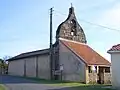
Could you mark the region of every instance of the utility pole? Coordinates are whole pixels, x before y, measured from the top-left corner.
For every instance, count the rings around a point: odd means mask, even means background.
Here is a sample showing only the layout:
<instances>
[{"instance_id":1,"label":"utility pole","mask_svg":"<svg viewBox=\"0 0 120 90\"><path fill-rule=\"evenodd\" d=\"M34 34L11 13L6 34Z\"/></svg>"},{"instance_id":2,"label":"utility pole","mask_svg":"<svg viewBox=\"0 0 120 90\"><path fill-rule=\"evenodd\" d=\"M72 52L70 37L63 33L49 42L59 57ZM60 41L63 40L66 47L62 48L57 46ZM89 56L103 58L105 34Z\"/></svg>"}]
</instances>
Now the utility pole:
<instances>
[{"instance_id":1,"label":"utility pole","mask_svg":"<svg viewBox=\"0 0 120 90\"><path fill-rule=\"evenodd\" d=\"M53 53L52 40L52 16L53 8L50 8L50 76L52 81L53 77Z\"/></svg>"}]
</instances>

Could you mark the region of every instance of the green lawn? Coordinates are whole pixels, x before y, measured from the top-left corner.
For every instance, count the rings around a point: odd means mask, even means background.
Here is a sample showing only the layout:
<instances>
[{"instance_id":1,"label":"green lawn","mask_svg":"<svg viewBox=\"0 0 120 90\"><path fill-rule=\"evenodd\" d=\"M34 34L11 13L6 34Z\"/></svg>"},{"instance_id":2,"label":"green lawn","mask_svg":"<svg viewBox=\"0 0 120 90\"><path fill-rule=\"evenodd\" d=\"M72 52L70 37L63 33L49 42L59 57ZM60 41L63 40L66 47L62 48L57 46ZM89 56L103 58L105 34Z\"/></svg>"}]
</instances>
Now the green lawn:
<instances>
[{"instance_id":1,"label":"green lawn","mask_svg":"<svg viewBox=\"0 0 120 90\"><path fill-rule=\"evenodd\" d=\"M1 83L0 86L0 90L5 90L5 88Z\"/></svg>"},{"instance_id":2,"label":"green lawn","mask_svg":"<svg viewBox=\"0 0 120 90\"><path fill-rule=\"evenodd\" d=\"M87 85L89 86L84 85L86 86L77 86L67 87L63 89L66 90L114 90L110 88L104 88L101 86L93 86L95 87L91 86Z\"/></svg>"},{"instance_id":3,"label":"green lawn","mask_svg":"<svg viewBox=\"0 0 120 90\"><path fill-rule=\"evenodd\" d=\"M55 86L61 86L65 89L63 90L114 90L110 88L106 88L104 87L109 87L112 85L108 85L94 84L96 85L89 84L85 84L77 82L64 81L54 80L47 80L43 79L33 78L29 77L31 78L27 77L21 77L19 76L17 77L24 78L28 79L33 80L40 84L45 84Z\"/></svg>"},{"instance_id":4,"label":"green lawn","mask_svg":"<svg viewBox=\"0 0 120 90\"><path fill-rule=\"evenodd\" d=\"M114 90L110 88L109 87L111 87L111 85L101 85L101 84L95 84L95 85L92 85L92 84L83 84L83 83L79 83L79 82L70 82L70 81L67 82L67 81L52 80L52 81L51 80L38 79L38 78L29 78L27 77L29 79L37 81L38 83L41 83L41 84L48 84L48 85L52 85L53 86L54 85L54 86L63 86L64 87L64 89L67 89L67 90ZM106 88L105 88L106 87ZM108 88L107 88L108 87Z\"/></svg>"}]
</instances>

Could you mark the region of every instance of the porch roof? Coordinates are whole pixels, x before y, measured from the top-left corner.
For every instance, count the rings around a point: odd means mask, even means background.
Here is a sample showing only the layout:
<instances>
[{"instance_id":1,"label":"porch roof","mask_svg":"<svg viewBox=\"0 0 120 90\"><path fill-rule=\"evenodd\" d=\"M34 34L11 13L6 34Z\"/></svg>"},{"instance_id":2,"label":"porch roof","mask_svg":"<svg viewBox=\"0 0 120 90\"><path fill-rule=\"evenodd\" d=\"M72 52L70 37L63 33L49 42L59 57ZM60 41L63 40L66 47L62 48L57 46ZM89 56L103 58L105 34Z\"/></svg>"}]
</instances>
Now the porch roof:
<instances>
[{"instance_id":1,"label":"porch roof","mask_svg":"<svg viewBox=\"0 0 120 90\"><path fill-rule=\"evenodd\" d=\"M83 62L87 64L88 65L101 65L102 67L102 65L106 66L110 66L111 64L111 63L99 54L86 44L84 44L79 42L71 41L73 40L60 39L60 43L61 42L69 49L74 53L80 58L84 61Z\"/></svg>"}]
</instances>

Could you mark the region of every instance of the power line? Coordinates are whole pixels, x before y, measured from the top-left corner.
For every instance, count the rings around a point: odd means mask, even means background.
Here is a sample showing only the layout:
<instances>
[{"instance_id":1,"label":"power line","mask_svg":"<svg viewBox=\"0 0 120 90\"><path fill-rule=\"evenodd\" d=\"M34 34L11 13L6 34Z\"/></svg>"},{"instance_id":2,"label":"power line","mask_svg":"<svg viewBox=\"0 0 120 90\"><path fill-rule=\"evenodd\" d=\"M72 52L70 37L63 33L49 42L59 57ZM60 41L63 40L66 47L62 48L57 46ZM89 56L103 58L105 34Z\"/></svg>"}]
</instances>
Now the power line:
<instances>
[{"instance_id":1,"label":"power line","mask_svg":"<svg viewBox=\"0 0 120 90\"><path fill-rule=\"evenodd\" d=\"M56 12L62 15L66 16L68 14L65 14L56 10L53 10Z\"/></svg>"},{"instance_id":2,"label":"power line","mask_svg":"<svg viewBox=\"0 0 120 90\"><path fill-rule=\"evenodd\" d=\"M120 31L119 29L112 28L102 25L93 23L82 19L78 18L79 20L92 25L97 26L111 30L118 31ZM68 14L65 14L56 10L54 10L55 12L65 16Z\"/></svg>"},{"instance_id":3,"label":"power line","mask_svg":"<svg viewBox=\"0 0 120 90\"><path fill-rule=\"evenodd\" d=\"M89 24L97 26L111 30L120 31L120 30L108 27L103 25L97 24L90 22L87 21L82 19L78 19Z\"/></svg>"}]
</instances>

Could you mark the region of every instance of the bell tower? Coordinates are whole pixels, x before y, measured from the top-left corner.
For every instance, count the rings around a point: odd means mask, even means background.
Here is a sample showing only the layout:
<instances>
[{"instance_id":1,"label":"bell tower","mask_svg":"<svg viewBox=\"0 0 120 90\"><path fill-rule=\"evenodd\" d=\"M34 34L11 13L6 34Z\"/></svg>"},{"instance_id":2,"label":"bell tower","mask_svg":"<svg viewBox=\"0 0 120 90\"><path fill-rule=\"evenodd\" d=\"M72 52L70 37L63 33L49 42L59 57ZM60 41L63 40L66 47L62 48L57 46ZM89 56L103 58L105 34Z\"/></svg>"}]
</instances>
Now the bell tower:
<instances>
[{"instance_id":1,"label":"bell tower","mask_svg":"<svg viewBox=\"0 0 120 90\"><path fill-rule=\"evenodd\" d=\"M77 41L83 43L87 43L86 38L84 32L82 28L79 24L76 18L74 11L74 7L71 5L71 7L69 9L69 13L67 19L58 26L58 28L56 32L56 39L61 38L67 39L70 40Z\"/></svg>"}]
</instances>

